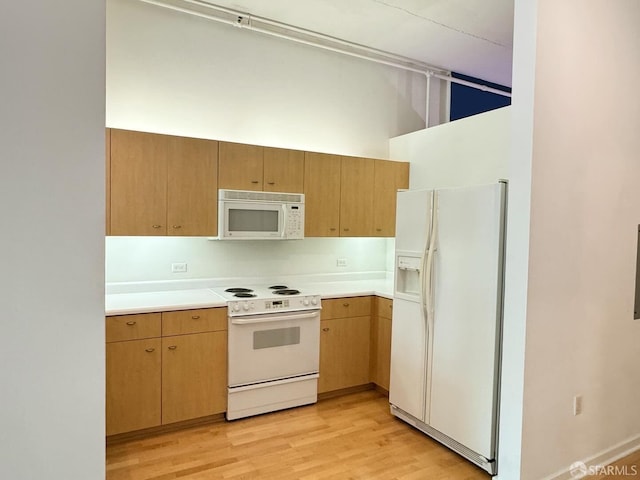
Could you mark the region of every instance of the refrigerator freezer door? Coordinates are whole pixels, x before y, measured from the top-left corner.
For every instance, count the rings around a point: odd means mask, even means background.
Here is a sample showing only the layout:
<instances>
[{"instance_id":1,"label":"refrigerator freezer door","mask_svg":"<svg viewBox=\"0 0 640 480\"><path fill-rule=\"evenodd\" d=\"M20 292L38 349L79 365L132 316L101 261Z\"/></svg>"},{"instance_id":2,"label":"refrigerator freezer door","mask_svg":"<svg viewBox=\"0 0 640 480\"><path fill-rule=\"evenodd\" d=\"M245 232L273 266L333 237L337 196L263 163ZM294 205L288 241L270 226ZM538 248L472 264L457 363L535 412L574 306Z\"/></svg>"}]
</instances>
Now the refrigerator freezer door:
<instances>
[{"instance_id":1,"label":"refrigerator freezer door","mask_svg":"<svg viewBox=\"0 0 640 480\"><path fill-rule=\"evenodd\" d=\"M503 236L504 184L496 184L459 189L444 189L436 192L438 209L435 219L438 223L434 269L434 312L430 388L429 425L488 459L495 458L495 424L497 393L502 287L502 240Z\"/></svg>"},{"instance_id":2,"label":"refrigerator freezer door","mask_svg":"<svg viewBox=\"0 0 640 480\"><path fill-rule=\"evenodd\" d=\"M421 303L400 299L394 299L393 308L393 320L391 354L391 364L389 398L389 402L418 419L424 422L425 418L426 358L427 339L426 334L426 323L423 317Z\"/></svg>"},{"instance_id":3,"label":"refrigerator freezer door","mask_svg":"<svg viewBox=\"0 0 640 480\"><path fill-rule=\"evenodd\" d=\"M396 225L396 234L395 247L396 251L401 251L424 252L427 245L430 226L432 199L433 190L416 190L414 191L402 191L397 194Z\"/></svg>"}]
</instances>

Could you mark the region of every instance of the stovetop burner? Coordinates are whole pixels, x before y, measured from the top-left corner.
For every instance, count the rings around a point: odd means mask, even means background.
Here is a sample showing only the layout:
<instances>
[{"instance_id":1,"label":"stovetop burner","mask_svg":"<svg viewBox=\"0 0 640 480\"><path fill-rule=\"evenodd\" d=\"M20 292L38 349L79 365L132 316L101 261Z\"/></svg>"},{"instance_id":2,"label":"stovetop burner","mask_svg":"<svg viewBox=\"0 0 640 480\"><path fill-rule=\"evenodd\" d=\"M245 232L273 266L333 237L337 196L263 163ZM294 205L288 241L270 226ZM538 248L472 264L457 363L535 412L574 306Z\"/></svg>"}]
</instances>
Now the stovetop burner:
<instances>
[{"instance_id":1,"label":"stovetop burner","mask_svg":"<svg viewBox=\"0 0 640 480\"><path fill-rule=\"evenodd\" d=\"M296 295L300 293L300 291L295 289L280 289L274 291L274 294L283 295Z\"/></svg>"},{"instance_id":2,"label":"stovetop burner","mask_svg":"<svg viewBox=\"0 0 640 480\"><path fill-rule=\"evenodd\" d=\"M281 290L286 289L289 287L285 285L274 285L267 288L274 290Z\"/></svg>"},{"instance_id":3,"label":"stovetop burner","mask_svg":"<svg viewBox=\"0 0 640 480\"><path fill-rule=\"evenodd\" d=\"M248 292L238 292L233 295L234 297L243 298L252 298L257 296L256 294L250 293L248 293L252 291L251 290Z\"/></svg>"},{"instance_id":4,"label":"stovetop burner","mask_svg":"<svg viewBox=\"0 0 640 480\"><path fill-rule=\"evenodd\" d=\"M233 293L249 293L253 292L253 290L248 288L238 287L234 287L232 288L228 288L224 291L226 292Z\"/></svg>"}]
</instances>

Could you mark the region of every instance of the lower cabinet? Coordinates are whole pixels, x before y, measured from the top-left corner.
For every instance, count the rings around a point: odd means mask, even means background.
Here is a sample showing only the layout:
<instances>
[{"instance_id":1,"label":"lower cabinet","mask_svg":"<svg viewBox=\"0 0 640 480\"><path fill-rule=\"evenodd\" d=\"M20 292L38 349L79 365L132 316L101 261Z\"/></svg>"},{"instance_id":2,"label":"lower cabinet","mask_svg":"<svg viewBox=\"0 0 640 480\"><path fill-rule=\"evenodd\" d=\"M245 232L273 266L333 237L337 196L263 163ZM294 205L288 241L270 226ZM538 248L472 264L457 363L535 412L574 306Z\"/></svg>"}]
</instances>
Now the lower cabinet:
<instances>
[{"instance_id":1,"label":"lower cabinet","mask_svg":"<svg viewBox=\"0 0 640 480\"><path fill-rule=\"evenodd\" d=\"M106 435L113 435L206 416L224 412L226 408L227 354L226 308L216 308L157 314L130 315L107 317L106 322L107 335L106 356ZM190 332L187 334L161 336L162 332ZM157 328L141 328L157 322ZM153 337L141 339L140 335Z\"/></svg>"},{"instance_id":2,"label":"lower cabinet","mask_svg":"<svg viewBox=\"0 0 640 480\"><path fill-rule=\"evenodd\" d=\"M227 331L211 332L162 338L162 423L166 424L220 413L226 410Z\"/></svg>"},{"instance_id":3,"label":"lower cabinet","mask_svg":"<svg viewBox=\"0 0 640 480\"><path fill-rule=\"evenodd\" d=\"M352 297L339 299L324 300L321 321L320 344L320 374L318 386L318 394L366 384L370 382L369 375L370 326L372 297Z\"/></svg>"},{"instance_id":4,"label":"lower cabinet","mask_svg":"<svg viewBox=\"0 0 640 480\"><path fill-rule=\"evenodd\" d=\"M161 424L161 340L157 338L110 343L106 344L106 434L110 435L157 426Z\"/></svg>"},{"instance_id":5,"label":"lower cabinet","mask_svg":"<svg viewBox=\"0 0 640 480\"><path fill-rule=\"evenodd\" d=\"M371 364L370 377L372 382L388 391L389 389L390 371L391 349L392 308L393 304L391 300L384 298L376 297L371 327Z\"/></svg>"}]
</instances>

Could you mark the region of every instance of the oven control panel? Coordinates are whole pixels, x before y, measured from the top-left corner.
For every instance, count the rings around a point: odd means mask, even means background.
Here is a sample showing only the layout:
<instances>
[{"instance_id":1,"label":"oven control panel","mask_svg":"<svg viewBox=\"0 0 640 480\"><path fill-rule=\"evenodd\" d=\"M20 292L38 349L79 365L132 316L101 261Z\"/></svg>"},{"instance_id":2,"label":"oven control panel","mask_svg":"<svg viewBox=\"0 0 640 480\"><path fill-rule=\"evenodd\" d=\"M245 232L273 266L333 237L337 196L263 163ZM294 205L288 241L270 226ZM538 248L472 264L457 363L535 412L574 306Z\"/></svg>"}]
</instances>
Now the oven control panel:
<instances>
[{"instance_id":1,"label":"oven control panel","mask_svg":"<svg viewBox=\"0 0 640 480\"><path fill-rule=\"evenodd\" d=\"M321 300L319 295L297 295L286 298L281 297L277 298L270 298L262 299L258 298L245 300L234 300L228 302L229 315L235 316L242 315L249 315L271 313L320 309Z\"/></svg>"}]
</instances>

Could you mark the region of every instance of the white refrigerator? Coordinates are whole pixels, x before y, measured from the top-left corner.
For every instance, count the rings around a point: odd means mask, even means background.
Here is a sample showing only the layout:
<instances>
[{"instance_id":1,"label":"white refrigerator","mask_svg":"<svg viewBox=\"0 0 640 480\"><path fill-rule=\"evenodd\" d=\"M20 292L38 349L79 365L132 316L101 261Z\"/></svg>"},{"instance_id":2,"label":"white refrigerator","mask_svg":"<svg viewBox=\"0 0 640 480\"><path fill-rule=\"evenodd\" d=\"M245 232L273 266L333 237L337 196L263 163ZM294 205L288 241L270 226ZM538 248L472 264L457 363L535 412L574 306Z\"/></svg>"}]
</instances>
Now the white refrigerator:
<instances>
[{"instance_id":1,"label":"white refrigerator","mask_svg":"<svg viewBox=\"0 0 640 480\"><path fill-rule=\"evenodd\" d=\"M497 425L500 369L506 181L494 184L459 188L405 191L398 192L396 234L395 272L389 401L392 413L460 454L492 474L497 474Z\"/></svg>"}]
</instances>

